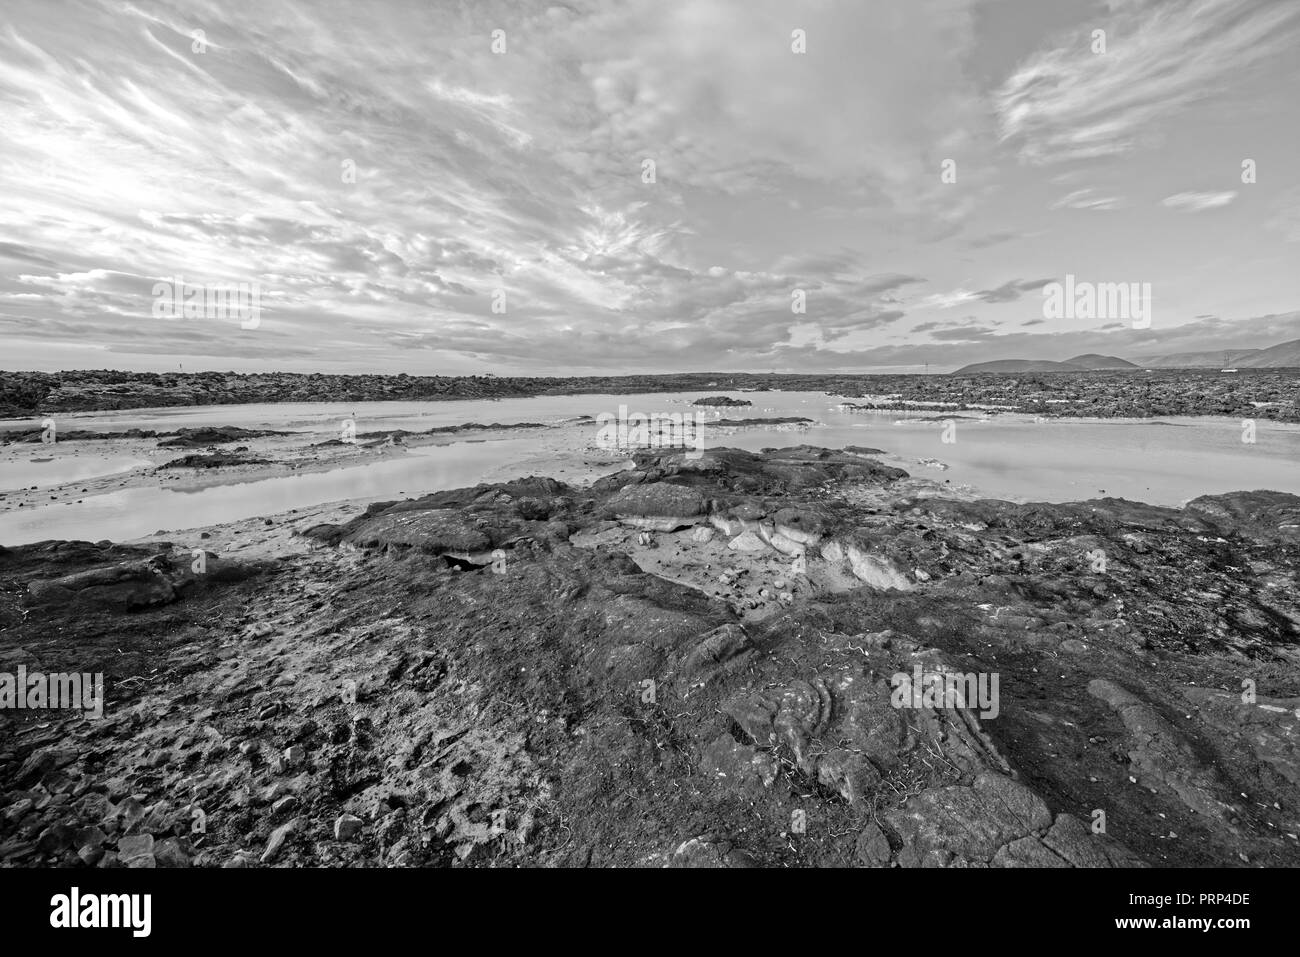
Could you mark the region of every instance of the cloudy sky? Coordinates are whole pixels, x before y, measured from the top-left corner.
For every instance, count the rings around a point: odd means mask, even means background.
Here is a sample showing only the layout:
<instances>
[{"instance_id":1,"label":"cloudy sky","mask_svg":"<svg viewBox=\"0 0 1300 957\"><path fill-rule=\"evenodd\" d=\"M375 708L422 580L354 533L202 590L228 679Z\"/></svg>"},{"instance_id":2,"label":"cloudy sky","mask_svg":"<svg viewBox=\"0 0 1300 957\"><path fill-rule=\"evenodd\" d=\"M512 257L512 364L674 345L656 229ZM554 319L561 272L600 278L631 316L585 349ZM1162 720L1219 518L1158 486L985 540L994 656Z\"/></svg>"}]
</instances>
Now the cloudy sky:
<instances>
[{"instance_id":1,"label":"cloudy sky","mask_svg":"<svg viewBox=\"0 0 1300 957\"><path fill-rule=\"evenodd\" d=\"M944 370L996 357L1061 358L1088 351L1125 355L1276 344L1300 333L1300 2L1289 0L581 0L561 3L429 0L174 0L4 0L0 23L0 362L5 369L119 368L533 374L694 370ZM1105 319L1045 319L1041 286L1069 274L1082 281L1151 283L1151 328ZM154 318L154 283L174 277L200 285L259 284L261 325L243 330L237 318ZM794 291L803 290L807 312L791 311Z\"/></svg>"}]
</instances>

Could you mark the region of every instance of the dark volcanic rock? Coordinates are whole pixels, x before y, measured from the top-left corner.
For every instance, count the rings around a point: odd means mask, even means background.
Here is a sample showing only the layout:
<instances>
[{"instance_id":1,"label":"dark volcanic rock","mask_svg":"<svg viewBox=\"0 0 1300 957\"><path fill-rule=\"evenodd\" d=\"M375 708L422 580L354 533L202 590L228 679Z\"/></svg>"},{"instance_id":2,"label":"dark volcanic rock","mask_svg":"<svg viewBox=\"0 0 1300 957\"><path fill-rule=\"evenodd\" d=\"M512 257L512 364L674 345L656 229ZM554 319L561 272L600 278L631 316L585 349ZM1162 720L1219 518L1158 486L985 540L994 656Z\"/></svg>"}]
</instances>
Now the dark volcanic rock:
<instances>
[{"instance_id":1,"label":"dark volcanic rock","mask_svg":"<svg viewBox=\"0 0 1300 957\"><path fill-rule=\"evenodd\" d=\"M793 417L756 417L748 419L731 419L725 418L704 423L706 427L748 427L793 424L810 424L814 421L806 417L791 416Z\"/></svg>"},{"instance_id":2,"label":"dark volcanic rock","mask_svg":"<svg viewBox=\"0 0 1300 957\"><path fill-rule=\"evenodd\" d=\"M284 435L289 433L264 430L251 430L233 426L182 428L178 430L169 438L164 439L158 443L159 447L172 447L197 448L273 435Z\"/></svg>"},{"instance_id":3,"label":"dark volcanic rock","mask_svg":"<svg viewBox=\"0 0 1300 957\"><path fill-rule=\"evenodd\" d=\"M95 866L900 866L1089 867L1295 863L1300 781L1295 735L1300 696L1300 546L1282 533L1295 501L1264 492L1208 497L1181 511L1110 499L1060 505L916 498L919 485L860 450L800 446L757 453L713 448L696 460L671 452L637 453L633 468L580 489L537 477L373 504L348 523L313 527L272 565L249 569L206 556L207 574L194 574L186 547L49 542L0 551L0 672L17 666L105 672L109 705L102 722L47 712L19 735L0 724L0 854L7 863Z\"/></svg>"},{"instance_id":4,"label":"dark volcanic rock","mask_svg":"<svg viewBox=\"0 0 1300 957\"><path fill-rule=\"evenodd\" d=\"M184 589L202 583L225 583L245 580L260 573L261 567L252 563L234 562L206 552L201 571L196 571L193 556L187 553L179 556L157 552L149 557L96 566L61 577L30 580L27 590L32 604L106 608L125 611L170 603L178 599Z\"/></svg>"},{"instance_id":5,"label":"dark volcanic rock","mask_svg":"<svg viewBox=\"0 0 1300 957\"><path fill-rule=\"evenodd\" d=\"M1196 813L1228 819L1241 812L1228 801L1226 786L1213 767L1202 762L1191 745L1177 729L1151 707L1126 690L1106 679L1095 679L1088 684L1089 693L1107 703L1119 716L1132 739L1128 755L1137 783L1150 787L1170 789Z\"/></svg>"},{"instance_id":6,"label":"dark volcanic rock","mask_svg":"<svg viewBox=\"0 0 1300 957\"><path fill-rule=\"evenodd\" d=\"M666 531L690 525L705 511L706 503L702 495L692 488L661 482L625 487L612 496L604 507L607 513L621 520L643 527Z\"/></svg>"},{"instance_id":7,"label":"dark volcanic rock","mask_svg":"<svg viewBox=\"0 0 1300 957\"><path fill-rule=\"evenodd\" d=\"M1292 422L1300 420L1293 370L1243 367L1238 375L1220 376L1216 369L1152 369L1143 374L1106 370L1043 374L974 374L955 376L904 374L725 374L726 388L754 391L814 391L836 396L873 396L859 407L932 412L937 402L959 410L996 406L1045 417L1144 417L1186 415L1213 415ZM717 387L719 376L714 373L569 377L354 375L274 373L139 373L105 370L57 372L0 372L0 417L21 417L75 411L274 402L421 400L590 394L623 395L651 392L695 392Z\"/></svg>"},{"instance_id":8,"label":"dark volcanic rock","mask_svg":"<svg viewBox=\"0 0 1300 957\"><path fill-rule=\"evenodd\" d=\"M209 454L193 454L169 461L160 466L161 469L182 468L214 468L256 464L269 464L269 460L253 458L233 453L218 452Z\"/></svg>"},{"instance_id":9,"label":"dark volcanic rock","mask_svg":"<svg viewBox=\"0 0 1300 957\"><path fill-rule=\"evenodd\" d=\"M903 808L886 813L885 819L904 844L904 856L910 864L924 866L932 861L950 865L954 856L969 862L989 862L1004 847L1037 831L1046 831L1053 819L1044 802L1029 789L1002 775L987 773L979 776L972 786L957 786L929 790L909 800Z\"/></svg>"},{"instance_id":10,"label":"dark volcanic rock","mask_svg":"<svg viewBox=\"0 0 1300 957\"><path fill-rule=\"evenodd\" d=\"M718 396L706 397L695 400L692 404L696 406L746 407L753 404L748 400L736 399L726 396L722 395Z\"/></svg>"},{"instance_id":11,"label":"dark volcanic rock","mask_svg":"<svg viewBox=\"0 0 1300 957\"><path fill-rule=\"evenodd\" d=\"M1194 512L1220 528L1233 531L1241 530L1268 535L1278 534L1300 541L1300 496L1273 491L1253 491L1201 496L1187 503L1187 510Z\"/></svg>"},{"instance_id":12,"label":"dark volcanic rock","mask_svg":"<svg viewBox=\"0 0 1300 957\"><path fill-rule=\"evenodd\" d=\"M394 546L417 549L431 554L449 552L476 553L489 550L507 540L517 527L487 524L453 510L394 510L372 517L342 536L342 542L367 548Z\"/></svg>"},{"instance_id":13,"label":"dark volcanic rock","mask_svg":"<svg viewBox=\"0 0 1300 957\"><path fill-rule=\"evenodd\" d=\"M170 602L176 599L175 579L169 575L169 563L159 557L93 569L56 579L32 581L27 589L34 604L68 604L76 602L115 607L127 610Z\"/></svg>"}]
</instances>

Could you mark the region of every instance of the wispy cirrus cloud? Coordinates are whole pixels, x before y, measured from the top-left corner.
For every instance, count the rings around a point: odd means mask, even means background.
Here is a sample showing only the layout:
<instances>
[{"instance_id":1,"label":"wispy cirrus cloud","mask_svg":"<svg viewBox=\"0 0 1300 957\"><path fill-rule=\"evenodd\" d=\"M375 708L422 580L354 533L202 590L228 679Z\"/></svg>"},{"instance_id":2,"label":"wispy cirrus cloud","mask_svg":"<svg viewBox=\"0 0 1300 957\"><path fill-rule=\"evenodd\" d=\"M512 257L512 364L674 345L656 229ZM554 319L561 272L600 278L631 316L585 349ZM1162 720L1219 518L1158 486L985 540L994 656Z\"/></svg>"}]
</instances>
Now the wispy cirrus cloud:
<instances>
[{"instance_id":1,"label":"wispy cirrus cloud","mask_svg":"<svg viewBox=\"0 0 1300 957\"><path fill-rule=\"evenodd\" d=\"M1166 197L1162 202L1163 206L1189 212L1197 212L1228 206L1237 196L1237 191L1223 191L1221 192L1183 192Z\"/></svg>"},{"instance_id":2,"label":"wispy cirrus cloud","mask_svg":"<svg viewBox=\"0 0 1300 957\"><path fill-rule=\"evenodd\" d=\"M1026 292L1038 290L1053 280L1049 279L1023 280L1018 279L1008 281L996 287L978 291L959 289L944 293L933 294L924 298L919 304L933 308L948 309L961 305L977 302L994 303L1004 303L1018 301Z\"/></svg>"},{"instance_id":3,"label":"wispy cirrus cloud","mask_svg":"<svg viewBox=\"0 0 1300 957\"><path fill-rule=\"evenodd\" d=\"M323 362L402 362L412 350L433 349L454 369L489 363L528 365L580 358L596 367L656 341L732 363L764 360L802 324L817 322L819 343L835 342L900 319L900 287L916 280L845 260L842 241L782 243L775 225L732 227L733 212L782 193L809 198L813 217L824 208L878 219L957 222L979 199L941 189L938 160L991 133L956 56L973 42L972 0L897 3L887 24L856 3L704 0L669 5L651 0L452 4L255 3L250 0L88 0L75 24L35 0L14 0L12 26L0 36L0 100L12 146L0 160L0 257L21 267L24 278L0 279L0 315L24 317L36 343L58 333L50 315L76 316L109 349L141 349L149 342L123 323L148 323L151 282L179 275L194 283L260 282L266 316L256 334L220 329L208 357L262 350L271 362L308 329ZM795 287L807 292L807 319L790 310ZM898 83L910 92L903 98L862 95ZM808 56L790 50L795 27L808 37ZM505 30L506 49L491 48L494 29ZM641 178L647 159L657 166L652 183ZM759 241L736 255L736 240Z\"/></svg>"},{"instance_id":4,"label":"wispy cirrus cloud","mask_svg":"<svg viewBox=\"0 0 1300 957\"><path fill-rule=\"evenodd\" d=\"M1238 79L1257 64L1295 50L1300 22L1300 4L1265 0L1134 0L1111 4L1112 12L1057 38L1055 44L1030 56L1004 83L996 96L1001 138L1015 145L1022 159L1035 164L1097 158L1128 152L1155 133L1158 123L1222 91L1224 79ZM1105 30L1105 52L1094 52L1092 30Z\"/></svg>"},{"instance_id":5,"label":"wispy cirrus cloud","mask_svg":"<svg viewBox=\"0 0 1300 957\"><path fill-rule=\"evenodd\" d=\"M851 368L908 357L907 346L1004 341L986 330L1024 319L1017 304L1044 282L1006 276L1155 274L1168 323L1197 315L1282 315L1300 295L1274 245L1300 234L1284 175L1294 144L1281 43L1296 36L1290 6L1250 0L1148 0L1109 4L1107 57L1084 58L1095 5L1057 8L1047 30L1037 0L495 0L370 0L80 0L74 19L46 0L7 0L0 38L0 106L7 146L0 154L0 315L10 365L163 366L470 372L628 371L682 368ZM260 283L262 325L155 321L150 314L152 283L180 276L189 283ZM1231 217L1158 215L1169 181L1233 189L1241 158L1214 153L1227 122L1259 158L1260 179ZM1200 108L1220 92L1252 100L1229 119ZM1048 326L1016 347L1050 357L1059 330ZM1123 158L1045 168L1020 160ZM1181 141L1144 151L1167 122ZM1272 209L1271 232L1245 213ZM791 51L792 30L805 31L806 54ZM505 30L507 50L492 52L495 29Z\"/></svg>"},{"instance_id":6,"label":"wispy cirrus cloud","mask_svg":"<svg viewBox=\"0 0 1300 957\"><path fill-rule=\"evenodd\" d=\"M1121 206L1122 202L1118 197L1099 194L1094 188L1084 188L1067 194L1052 203L1050 209L1057 209L1113 210Z\"/></svg>"}]
</instances>

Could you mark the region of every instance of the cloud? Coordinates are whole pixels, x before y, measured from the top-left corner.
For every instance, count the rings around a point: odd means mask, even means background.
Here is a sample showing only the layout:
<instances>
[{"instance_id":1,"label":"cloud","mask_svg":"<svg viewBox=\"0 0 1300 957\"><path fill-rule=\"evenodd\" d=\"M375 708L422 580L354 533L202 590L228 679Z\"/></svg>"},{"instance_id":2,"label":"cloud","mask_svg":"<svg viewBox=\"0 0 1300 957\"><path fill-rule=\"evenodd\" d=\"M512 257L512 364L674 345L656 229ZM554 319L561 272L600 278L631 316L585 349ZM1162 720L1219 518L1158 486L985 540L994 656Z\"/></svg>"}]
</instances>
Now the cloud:
<instances>
[{"instance_id":1,"label":"cloud","mask_svg":"<svg viewBox=\"0 0 1300 957\"><path fill-rule=\"evenodd\" d=\"M987 290L977 293L976 297L985 302L996 303L1018 301L1024 292L1038 290L1052 281L1051 279L1028 280L1030 281L1013 280L993 289Z\"/></svg>"},{"instance_id":2,"label":"cloud","mask_svg":"<svg viewBox=\"0 0 1300 957\"><path fill-rule=\"evenodd\" d=\"M14 261L46 267L53 268L58 265L55 261L41 254L37 250L19 243L0 242L0 257Z\"/></svg>"},{"instance_id":3,"label":"cloud","mask_svg":"<svg viewBox=\"0 0 1300 957\"><path fill-rule=\"evenodd\" d=\"M976 161L959 196L938 181L942 156L974 157L993 132L960 63L974 39L973 0L898 2L885 21L853 0L570 3L385 4L382 16L348 3L88 0L75 25L36 0L14 0L12 26L0 36L0 103L11 143L0 163L7 189L0 192L0 256L20 264L29 279L0 279L0 310L51 337L64 333L56 318L84 320L115 347L149 338L109 331L126 316L152 330L164 355L202 343L211 357L240 356L260 342L268 357L284 355L296 334L328 365L437 347L440 361L564 365L586 349L591 364L692 351L713 361L749 361L790 345L795 328L815 321L818 346L838 345L902 318L903 289L920 278L877 268L839 239L788 242L775 219L761 218L757 238L732 223L733 211L775 196L800 220L832 210L852 222L876 216L889 227L954 227L982 197ZM267 311L257 339L194 336L194 330L149 326L151 280L178 275L193 283L259 282ZM789 309L794 287L808 292L807 319ZM808 54L791 52L791 30L806 30ZM494 55L490 33L505 28L509 51ZM641 181L646 158L656 162L655 183ZM743 246L753 237L767 246L762 255ZM862 95L897 86L906 96Z\"/></svg>"},{"instance_id":4,"label":"cloud","mask_svg":"<svg viewBox=\"0 0 1300 957\"><path fill-rule=\"evenodd\" d=\"M1157 124L1218 93L1229 79L1238 81L1256 66L1273 57L1288 55L1296 46L1300 5L1272 0L1159 0L1112 5L1112 14L1060 35L1053 45L1028 57L997 91L996 102L1001 139L1013 145L1026 163L1048 163L1111 156L1131 151L1154 134ZM1106 52L1093 53L1092 32L1095 28L1106 30Z\"/></svg>"},{"instance_id":5,"label":"cloud","mask_svg":"<svg viewBox=\"0 0 1300 957\"><path fill-rule=\"evenodd\" d=\"M973 316L966 316L954 322L946 322L935 320L914 325L910 330L913 334L938 330L951 330L970 327L979 324L979 320Z\"/></svg>"},{"instance_id":6,"label":"cloud","mask_svg":"<svg viewBox=\"0 0 1300 957\"><path fill-rule=\"evenodd\" d=\"M1052 272L1054 262L1148 253L1102 233L1117 217L1043 216L1042 197L1065 193L1055 209L1107 210L1121 203L1091 170L1001 170L998 136L1024 159L1108 154L1226 80L1229 59L1246 71L1294 34L1292 17L1253 0L1234 19L1219 2L1112 5L1109 60L1081 59L1062 36L991 29L983 0L659 0L353 4L340 0L84 0L74 21L43 0L9 0L0 41L0 105L6 136L0 172L0 320L28 354L102 364L100 353L238 365L292 361L297 368L467 372L546 372L697 368L852 368L908 355L884 337L985 343L997 315L1046 281L997 278ZM179 276L200 284L260 283L264 317L255 332L218 322L161 323L151 317L153 281ZM959 307L975 319L909 327L914 309ZM1290 199L1271 224L1286 237L1300 239L1300 201ZM790 51L793 28L807 30L808 53ZM491 30L506 30L508 53L492 53ZM957 159L958 182L942 183L941 162ZM806 313L791 310L793 291L806 294ZM201 27L209 43L198 52L190 32ZM655 161L654 182L642 180L645 160ZM1197 311L1225 309L1211 297Z\"/></svg>"},{"instance_id":7,"label":"cloud","mask_svg":"<svg viewBox=\"0 0 1300 957\"><path fill-rule=\"evenodd\" d=\"M947 293L938 293L929 295L918 302L918 306L924 308L933 308L948 309L980 300L980 295L972 290L958 289Z\"/></svg>"},{"instance_id":8,"label":"cloud","mask_svg":"<svg viewBox=\"0 0 1300 957\"><path fill-rule=\"evenodd\" d=\"M936 335L937 342L915 342L866 350L854 356L861 364L904 367L929 362L933 366L950 366L954 368L973 362L1010 358L1061 360L1077 354L1092 353L1130 357L1267 346L1295 338L1300 322L1300 311L1261 316L1197 321L1175 328L1136 330L1126 323L1106 332L1098 329L1059 333L1014 332L1000 333L977 327L954 327ZM1025 327L1041 324L1042 320L1026 320Z\"/></svg>"},{"instance_id":9,"label":"cloud","mask_svg":"<svg viewBox=\"0 0 1300 957\"><path fill-rule=\"evenodd\" d=\"M1237 191L1226 191L1224 192L1186 192L1175 194L1165 198L1162 202L1162 206L1178 209L1189 212L1197 212L1226 206L1232 202L1237 195Z\"/></svg>"},{"instance_id":10,"label":"cloud","mask_svg":"<svg viewBox=\"0 0 1300 957\"><path fill-rule=\"evenodd\" d=\"M1094 189L1086 188L1071 192L1052 203L1049 208L1054 209L1068 208L1073 209L1112 210L1120 207L1123 203L1118 197L1099 195Z\"/></svg>"},{"instance_id":11,"label":"cloud","mask_svg":"<svg viewBox=\"0 0 1300 957\"><path fill-rule=\"evenodd\" d=\"M919 302L918 306L946 309L978 301L989 303L1004 303L1019 300L1025 292L1038 290L1054 280L1048 279L1024 280L1014 279L994 288L977 291L958 289L948 293L932 294Z\"/></svg>"}]
</instances>

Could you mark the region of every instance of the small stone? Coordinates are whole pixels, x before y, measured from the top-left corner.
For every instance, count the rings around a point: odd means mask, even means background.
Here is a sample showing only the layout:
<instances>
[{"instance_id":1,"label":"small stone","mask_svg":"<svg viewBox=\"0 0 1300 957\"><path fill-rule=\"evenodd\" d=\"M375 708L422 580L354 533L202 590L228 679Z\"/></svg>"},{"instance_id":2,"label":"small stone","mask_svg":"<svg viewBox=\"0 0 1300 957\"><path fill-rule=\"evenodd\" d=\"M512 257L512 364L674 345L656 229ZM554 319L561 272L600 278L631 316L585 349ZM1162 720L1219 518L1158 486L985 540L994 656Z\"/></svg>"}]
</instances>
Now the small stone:
<instances>
[{"instance_id":1,"label":"small stone","mask_svg":"<svg viewBox=\"0 0 1300 957\"><path fill-rule=\"evenodd\" d=\"M360 818L350 814L344 814L335 820L334 829L335 840L347 842L355 840L361 831L363 824Z\"/></svg>"},{"instance_id":2,"label":"small stone","mask_svg":"<svg viewBox=\"0 0 1300 957\"><path fill-rule=\"evenodd\" d=\"M96 866L106 854L103 848L93 844L87 843L78 850L77 854L81 861L88 866Z\"/></svg>"},{"instance_id":3,"label":"small stone","mask_svg":"<svg viewBox=\"0 0 1300 957\"><path fill-rule=\"evenodd\" d=\"M278 801L285 796L288 791L288 785L282 780L276 780L263 791L260 796L260 803L269 804L273 805Z\"/></svg>"},{"instance_id":4,"label":"small stone","mask_svg":"<svg viewBox=\"0 0 1300 957\"><path fill-rule=\"evenodd\" d=\"M179 839L172 837L159 842L154 851L154 857L159 867L168 868L178 868L189 867L191 862L189 854L183 849Z\"/></svg>"},{"instance_id":5,"label":"small stone","mask_svg":"<svg viewBox=\"0 0 1300 957\"><path fill-rule=\"evenodd\" d=\"M275 801L272 805L272 814L279 815L296 808L299 802L297 797L293 795L287 795Z\"/></svg>"},{"instance_id":6,"label":"small stone","mask_svg":"<svg viewBox=\"0 0 1300 957\"><path fill-rule=\"evenodd\" d=\"M94 826L78 828L74 836L74 842L78 847L88 845L94 847L98 847L107 840L107 836L101 828Z\"/></svg>"},{"instance_id":7,"label":"small stone","mask_svg":"<svg viewBox=\"0 0 1300 957\"><path fill-rule=\"evenodd\" d=\"M859 861L864 865L870 867L884 867L889 865L891 850L888 841L880 827L873 823L866 826L857 839L856 854Z\"/></svg>"},{"instance_id":8,"label":"small stone","mask_svg":"<svg viewBox=\"0 0 1300 957\"><path fill-rule=\"evenodd\" d=\"M44 829L39 836L37 843L38 850L44 854L54 854L71 846L74 838L74 828L64 823L58 823Z\"/></svg>"},{"instance_id":9,"label":"small stone","mask_svg":"<svg viewBox=\"0 0 1300 957\"><path fill-rule=\"evenodd\" d=\"M30 778L37 780L49 771L53 769L55 764L55 757L53 752L49 750L41 750L32 754L24 761L15 778L15 783L21 784Z\"/></svg>"},{"instance_id":10,"label":"small stone","mask_svg":"<svg viewBox=\"0 0 1300 957\"><path fill-rule=\"evenodd\" d=\"M271 834L266 848L260 858L260 862L265 864L273 862L282 849L288 837L296 828L299 820L295 818L275 829Z\"/></svg>"},{"instance_id":11,"label":"small stone","mask_svg":"<svg viewBox=\"0 0 1300 957\"><path fill-rule=\"evenodd\" d=\"M21 841L11 841L0 845L0 861L7 862L15 861L21 858L36 852L36 847L34 843Z\"/></svg>"},{"instance_id":12,"label":"small stone","mask_svg":"<svg viewBox=\"0 0 1300 957\"><path fill-rule=\"evenodd\" d=\"M12 822L17 822L34 809L34 801L29 798L24 798L9 806L5 812L5 819Z\"/></svg>"},{"instance_id":13,"label":"small stone","mask_svg":"<svg viewBox=\"0 0 1300 957\"><path fill-rule=\"evenodd\" d=\"M121 816L124 830L129 830L141 821L145 815L145 810L142 804L133 796L129 796L117 806L117 814Z\"/></svg>"},{"instance_id":14,"label":"small stone","mask_svg":"<svg viewBox=\"0 0 1300 957\"><path fill-rule=\"evenodd\" d=\"M303 764L306 759L306 750L300 745L295 745L288 748L284 753L284 762L286 767L291 768L295 768Z\"/></svg>"},{"instance_id":15,"label":"small stone","mask_svg":"<svg viewBox=\"0 0 1300 957\"><path fill-rule=\"evenodd\" d=\"M119 840L117 853L120 860L125 866L133 868L151 868L156 866L154 855L154 837L149 834L143 834L124 837Z\"/></svg>"},{"instance_id":16,"label":"small stone","mask_svg":"<svg viewBox=\"0 0 1300 957\"><path fill-rule=\"evenodd\" d=\"M175 817L175 813L169 801L161 800L149 808L140 825L140 832L157 833L170 831Z\"/></svg>"}]
</instances>

